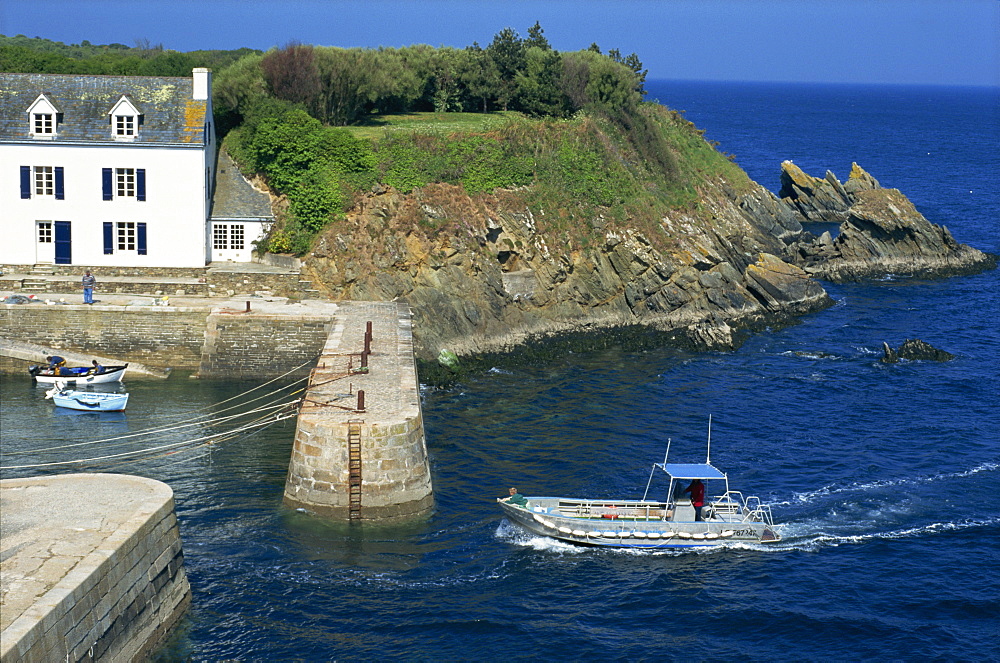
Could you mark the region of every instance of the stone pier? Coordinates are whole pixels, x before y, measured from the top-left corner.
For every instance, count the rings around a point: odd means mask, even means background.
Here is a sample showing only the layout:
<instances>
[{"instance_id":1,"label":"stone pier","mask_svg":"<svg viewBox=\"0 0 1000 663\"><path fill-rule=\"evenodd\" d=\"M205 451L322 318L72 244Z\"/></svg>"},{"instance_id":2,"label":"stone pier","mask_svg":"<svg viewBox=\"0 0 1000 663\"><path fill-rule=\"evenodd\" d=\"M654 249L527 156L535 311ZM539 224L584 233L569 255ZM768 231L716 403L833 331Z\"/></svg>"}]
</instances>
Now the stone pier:
<instances>
[{"instance_id":1,"label":"stone pier","mask_svg":"<svg viewBox=\"0 0 1000 663\"><path fill-rule=\"evenodd\" d=\"M133 661L148 657L181 616L190 602L190 588L183 566L183 556L171 488L160 482L139 477L113 474L72 474L0 480L0 663L23 663L61 661Z\"/></svg>"},{"instance_id":2,"label":"stone pier","mask_svg":"<svg viewBox=\"0 0 1000 663\"><path fill-rule=\"evenodd\" d=\"M340 305L333 330L311 376L308 391L300 413L284 493L284 504L336 519L363 521L412 518L428 514L433 509L433 495L422 420L419 387L412 347L411 317L408 305L390 302L345 302ZM368 323L371 322L370 354L363 356Z\"/></svg>"}]
</instances>

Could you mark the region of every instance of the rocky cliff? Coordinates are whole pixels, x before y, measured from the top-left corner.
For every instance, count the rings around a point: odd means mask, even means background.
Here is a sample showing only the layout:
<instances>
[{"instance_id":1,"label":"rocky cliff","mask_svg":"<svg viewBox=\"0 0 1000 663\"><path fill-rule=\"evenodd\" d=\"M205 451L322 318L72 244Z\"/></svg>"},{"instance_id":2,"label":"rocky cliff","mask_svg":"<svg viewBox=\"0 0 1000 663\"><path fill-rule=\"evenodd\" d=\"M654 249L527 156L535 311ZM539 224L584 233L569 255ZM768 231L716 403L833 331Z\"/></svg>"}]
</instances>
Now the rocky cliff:
<instances>
[{"instance_id":1,"label":"rocky cliff","mask_svg":"<svg viewBox=\"0 0 1000 663\"><path fill-rule=\"evenodd\" d=\"M779 322L825 307L831 302L820 284L799 268L777 257L787 249L785 241L802 237L801 227L770 193L753 184L750 193L737 197L726 181L707 182L700 196L705 207L696 213L678 212L662 218L658 243L638 231L597 219L591 245L567 245L546 234L544 217L533 213L515 191L472 197L456 186L436 184L405 195L381 188L364 197L345 222L321 236L306 264L311 277L335 298L369 300L399 299L408 302L414 310L416 351L422 359L434 359L444 348L462 355L508 350L529 339L569 332L629 328L666 332L699 348L733 348L739 341L737 330Z\"/></svg>"},{"instance_id":2,"label":"rocky cliff","mask_svg":"<svg viewBox=\"0 0 1000 663\"><path fill-rule=\"evenodd\" d=\"M783 163L781 199L742 175L737 181L718 175L697 182L698 205L663 212L656 227L639 230L627 221L612 221L599 214L576 221L586 232L571 236L553 229L573 214L563 209L545 209L518 190L497 190L490 194L468 195L461 186L434 183L405 194L379 185L362 197L346 218L321 234L304 266L308 276L334 299L406 301L413 309L415 349L421 361L434 360L443 351L461 356L507 351L529 340L576 332L598 334L628 330L643 334L661 333L699 349L728 349L738 346L745 330L781 323L832 303L817 278L840 280L874 276L888 272L945 274L989 268L991 257L956 242L946 229L929 223L898 190L884 189L856 164L847 183L841 183L830 173L823 179L810 177L789 162ZM814 221L841 222L838 237L812 235L801 226Z\"/></svg>"}]
</instances>

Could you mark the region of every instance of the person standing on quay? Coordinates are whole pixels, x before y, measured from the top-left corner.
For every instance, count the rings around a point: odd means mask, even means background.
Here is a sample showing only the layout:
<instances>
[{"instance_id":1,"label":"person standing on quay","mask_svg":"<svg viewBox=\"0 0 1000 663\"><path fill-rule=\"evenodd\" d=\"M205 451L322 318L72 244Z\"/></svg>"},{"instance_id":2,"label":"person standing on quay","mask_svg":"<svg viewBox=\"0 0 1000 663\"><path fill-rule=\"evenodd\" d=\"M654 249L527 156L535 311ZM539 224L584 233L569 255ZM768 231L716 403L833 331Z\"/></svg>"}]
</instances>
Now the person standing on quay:
<instances>
[{"instance_id":1,"label":"person standing on quay","mask_svg":"<svg viewBox=\"0 0 1000 663\"><path fill-rule=\"evenodd\" d=\"M88 269L82 279L82 281L84 304L93 304L93 290L96 283L96 279Z\"/></svg>"}]
</instances>

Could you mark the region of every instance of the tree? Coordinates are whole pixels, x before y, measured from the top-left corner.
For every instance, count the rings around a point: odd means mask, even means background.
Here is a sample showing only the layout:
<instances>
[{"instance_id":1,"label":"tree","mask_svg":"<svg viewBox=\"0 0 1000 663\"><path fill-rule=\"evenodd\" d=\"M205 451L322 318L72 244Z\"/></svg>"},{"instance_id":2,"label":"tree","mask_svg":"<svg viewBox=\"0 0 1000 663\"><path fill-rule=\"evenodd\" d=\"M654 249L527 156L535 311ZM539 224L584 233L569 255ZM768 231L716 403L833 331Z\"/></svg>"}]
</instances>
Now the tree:
<instances>
[{"instance_id":1,"label":"tree","mask_svg":"<svg viewBox=\"0 0 1000 663\"><path fill-rule=\"evenodd\" d=\"M540 25L537 21L532 27L528 29L528 36L524 41L525 48L537 47L543 50L551 50L551 46L548 41L544 36L544 32Z\"/></svg>"},{"instance_id":2,"label":"tree","mask_svg":"<svg viewBox=\"0 0 1000 663\"><path fill-rule=\"evenodd\" d=\"M459 63L458 78L467 91L470 102L476 102L476 109L484 113L489 111L489 104L495 97L494 92L499 85L499 73L493 61L475 41L472 46L465 48L465 58Z\"/></svg>"},{"instance_id":3,"label":"tree","mask_svg":"<svg viewBox=\"0 0 1000 663\"><path fill-rule=\"evenodd\" d=\"M612 60L629 68L634 74L636 79L635 90L642 95L647 94L644 85L648 71L642 68L643 66L636 53L632 53L628 56L623 58L617 49L610 49L608 55Z\"/></svg>"},{"instance_id":4,"label":"tree","mask_svg":"<svg viewBox=\"0 0 1000 663\"><path fill-rule=\"evenodd\" d=\"M562 57L558 52L530 46L526 51L526 69L517 77L517 107L525 113L538 116L565 116L570 108L570 101L560 88L561 77L563 72Z\"/></svg>"},{"instance_id":5,"label":"tree","mask_svg":"<svg viewBox=\"0 0 1000 663\"><path fill-rule=\"evenodd\" d=\"M498 76L497 99L503 109L507 110L516 93L516 79L518 74L524 70L526 64L525 47L518 34L511 28L507 27L495 35L493 41L486 49L486 53L496 69Z\"/></svg>"},{"instance_id":6,"label":"tree","mask_svg":"<svg viewBox=\"0 0 1000 663\"><path fill-rule=\"evenodd\" d=\"M575 111L583 108L588 104L587 87L590 77L591 62L595 60L600 56L592 51L588 50L563 54L562 61L563 68L559 81L560 92L568 99L571 111Z\"/></svg>"},{"instance_id":7,"label":"tree","mask_svg":"<svg viewBox=\"0 0 1000 663\"><path fill-rule=\"evenodd\" d=\"M459 82L459 61L460 57L454 49L446 48L436 49L432 62L431 75L430 79L434 111L438 113L461 110L461 94Z\"/></svg>"},{"instance_id":8,"label":"tree","mask_svg":"<svg viewBox=\"0 0 1000 663\"><path fill-rule=\"evenodd\" d=\"M261 64L264 56L259 53L252 53L243 57L230 66L223 69L213 78L213 108L217 118L217 129L223 135L242 122L247 110L270 95Z\"/></svg>"},{"instance_id":9,"label":"tree","mask_svg":"<svg viewBox=\"0 0 1000 663\"><path fill-rule=\"evenodd\" d=\"M265 79L275 97L288 101L301 104L307 108L314 108L320 91L320 79L313 47L293 42L279 50L275 50L266 54L261 62L261 67Z\"/></svg>"}]
</instances>

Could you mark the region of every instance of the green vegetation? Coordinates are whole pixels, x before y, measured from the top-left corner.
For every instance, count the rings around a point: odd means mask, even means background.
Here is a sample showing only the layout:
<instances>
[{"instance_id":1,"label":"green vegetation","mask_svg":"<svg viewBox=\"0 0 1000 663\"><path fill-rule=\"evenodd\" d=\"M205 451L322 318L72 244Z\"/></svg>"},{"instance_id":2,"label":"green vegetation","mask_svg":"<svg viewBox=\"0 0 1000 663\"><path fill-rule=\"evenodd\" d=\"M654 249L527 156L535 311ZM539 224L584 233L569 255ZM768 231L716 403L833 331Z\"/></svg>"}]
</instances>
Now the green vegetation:
<instances>
[{"instance_id":1,"label":"green vegetation","mask_svg":"<svg viewBox=\"0 0 1000 663\"><path fill-rule=\"evenodd\" d=\"M306 46L295 43L263 53L250 50L179 53L145 45L65 45L36 38L0 36L0 66L5 71L189 76L192 67L207 66L215 70L213 104L226 147L245 172L261 175L275 192L288 198L287 214L277 223L263 248L277 252L307 252L316 234L342 218L357 196L379 183L407 192L436 182L459 185L471 196L514 190L518 203L539 210L557 210L544 221L567 241L588 244L597 218L616 220L651 231L669 209L697 208L697 186L708 177L723 176L733 183L746 181L741 171L703 139L702 133L676 112L642 101L645 72L635 53L625 57L613 49L605 56L595 44L585 51L560 53L552 49L537 22L523 39L510 27L499 32L485 49L476 44L463 49L416 46L372 50Z\"/></svg>"},{"instance_id":2,"label":"green vegetation","mask_svg":"<svg viewBox=\"0 0 1000 663\"><path fill-rule=\"evenodd\" d=\"M94 45L85 40L80 44L69 45L36 37L32 39L20 34L10 38L0 34L0 71L11 73L43 73L144 76L190 76L194 67L207 67L216 70L224 69L243 57L256 52L246 48L229 51L195 51L184 53L166 50L160 45L151 45L147 42L137 43L133 48L122 44Z\"/></svg>"}]
</instances>

